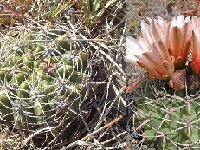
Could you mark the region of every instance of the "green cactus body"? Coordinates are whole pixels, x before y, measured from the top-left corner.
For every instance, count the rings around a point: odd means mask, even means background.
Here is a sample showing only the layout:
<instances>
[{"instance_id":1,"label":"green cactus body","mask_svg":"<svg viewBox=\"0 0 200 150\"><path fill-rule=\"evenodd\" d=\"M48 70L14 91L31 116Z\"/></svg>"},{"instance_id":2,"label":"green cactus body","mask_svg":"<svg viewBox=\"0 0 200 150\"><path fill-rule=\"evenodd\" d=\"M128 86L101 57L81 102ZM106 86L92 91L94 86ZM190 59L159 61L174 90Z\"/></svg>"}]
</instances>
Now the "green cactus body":
<instances>
[{"instance_id":1,"label":"green cactus body","mask_svg":"<svg viewBox=\"0 0 200 150\"><path fill-rule=\"evenodd\" d=\"M38 45L34 50L34 55L37 56L42 54L44 50L44 47L40 45Z\"/></svg>"},{"instance_id":2,"label":"green cactus body","mask_svg":"<svg viewBox=\"0 0 200 150\"><path fill-rule=\"evenodd\" d=\"M73 61L72 60L64 59L63 61L65 65L73 66Z\"/></svg>"},{"instance_id":3,"label":"green cactus body","mask_svg":"<svg viewBox=\"0 0 200 150\"><path fill-rule=\"evenodd\" d=\"M87 68L88 54L89 53L83 52L82 52L78 55L79 57L78 61L76 65L79 65L77 66L78 70L79 71L83 70L83 71Z\"/></svg>"},{"instance_id":4,"label":"green cactus body","mask_svg":"<svg viewBox=\"0 0 200 150\"><path fill-rule=\"evenodd\" d=\"M195 140L199 139L199 133L198 129L200 128L199 111L198 113L199 108L200 98L195 100L186 102L181 100L175 99L170 100L168 99L163 99L162 101L158 101L153 99L146 99L143 101L137 101L137 109L138 107L137 115L137 119L141 122L145 122L143 127L145 131L144 132L147 142L149 142L153 148L169 149L176 149L177 144L181 149L181 144L189 144L194 147L195 143Z\"/></svg>"},{"instance_id":5,"label":"green cactus body","mask_svg":"<svg viewBox=\"0 0 200 150\"><path fill-rule=\"evenodd\" d=\"M65 53L65 52L70 50L70 46L69 41L66 40L70 40L69 39L67 35L61 35L63 36L59 36L56 40L57 49L61 54Z\"/></svg>"},{"instance_id":6,"label":"green cactus body","mask_svg":"<svg viewBox=\"0 0 200 150\"><path fill-rule=\"evenodd\" d=\"M29 45L27 44L22 46L21 47L21 51L22 49L23 53L27 53L29 50Z\"/></svg>"},{"instance_id":7,"label":"green cactus body","mask_svg":"<svg viewBox=\"0 0 200 150\"><path fill-rule=\"evenodd\" d=\"M21 83L19 87L19 91L17 91L17 96L21 98L29 98L29 89L30 91L29 85L27 81L25 81Z\"/></svg>"},{"instance_id":8,"label":"green cactus body","mask_svg":"<svg viewBox=\"0 0 200 150\"><path fill-rule=\"evenodd\" d=\"M87 87L86 87L81 84L77 84L76 87L81 95L81 96L85 96L87 89Z\"/></svg>"},{"instance_id":9,"label":"green cactus body","mask_svg":"<svg viewBox=\"0 0 200 150\"><path fill-rule=\"evenodd\" d=\"M62 31L55 29L50 29L49 34L54 41L48 41L47 43L37 41L43 39L39 34L38 30L31 30L20 33L20 42L23 44L16 50L9 49L8 53L11 53L4 56L10 56L0 63L0 83L4 84L4 81L8 82L10 89L7 89L9 97L4 93L0 95L0 113L4 116L2 120L8 121L12 123L16 122L20 124L24 127L28 126L32 129L32 124L29 123L42 123L45 121L44 116L53 121L54 118L52 117L56 112L57 102L67 103L73 111L78 111L79 104L79 100L78 98L85 95L87 88L81 85L86 76L80 70L82 69L75 69L77 63L80 67L82 62L84 66L87 62L87 54L84 54L78 51L81 62L75 62L74 60L69 59L70 53L70 42L68 41L69 37ZM21 114L14 110L17 109L10 104L11 101L17 105L15 106L22 105L23 109ZM55 55L51 55L51 53L47 53L46 49L49 50L54 44ZM60 80L64 81L62 86L59 82ZM62 114L66 114L65 110ZM36 41L31 41L33 40L38 40ZM0 87L0 91L2 90Z\"/></svg>"},{"instance_id":10,"label":"green cactus body","mask_svg":"<svg viewBox=\"0 0 200 150\"><path fill-rule=\"evenodd\" d=\"M33 68L34 66L34 61L29 59L27 55L24 55L23 57L23 61L24 65L30 68Z\"/></svg>"},{"instance_id":11,"label":"green cactus body","mask_svg":"<svg viewBox=\"0 0 200 150\"><path fill-rule=\"evenodd\" d=\"M47 95L55 91L55 85L51 83L53 83L54 82L50 82L46 80L42 80L39 84L40 84L39 87L43 92L46 96Z\"/></svg>"},{"instance_id":12,"label":"green cactus body","mask_svg":"<svg viewBox=\"0 0 200 150\"><path fill-rule=\"evenodd\" d=\"M26 75L23 73L17 73L12 79L11 81L17 83L18 83L19 86L23 81L27 80L26 79Z\"/></svg>"},{"instance_id":13,"label":"green cactus body","mask_svg":"<svg viewBox=\"0 0 200 150\"><path fill-rule=\"evenodd\" d=\"M22 56L18 55L13 55L15 56L11 57L11 61L10 61L12 66L17 65L19 67L23 65L23 63Z\"/></svg>"},{"instance_id":14,"label":"green cactus body","mask_svg":"<svg viewBox=\"0 0 200 150\"><path fill-rule=\"evenodd\" d=\"M60 66L62 67L58 68L58 72L61 77L65 76L66 78L70 76L73 70L73 66L67 65L63 65L65 66Z\"/></svg>"},{"instance_id":15,"label":"green cactus body","mask_svg":"<svg viewBox=\"0 0 200 150\"><path fill-rule=\"evenodd\" d=\"M11 81L11 80L13 76L12 72L9 70L11 68L0 68L0 80L4 80L5 77L8 82Z\"/></svg>"},{"instance_id":16,"label":"green cactus body","mask_svg":"<svg viewBox=\"0 0 200 150\"><path fill-rule=\"evenodd\" d=\"M6 95L2 94L4 95L0 95L1 109L3 104L4 105L7 107L11 108L12 106L9 99Z\"/></svg>"},{"instance_id":17,"label":"green cactus body","mask_svg":"<svg viewBox=\"0 0 200 150\"><path fill-rule=\"evenodd\" d=\"M0 112L3 120L5 120L7 122L13 121L14 119L12 113L11 115L12 111L12 106L8 97L1 92L0 95L1 93L0 98Z\"/></svg>"},{"instance_id":18,"label":"green cactus body","mask_svg":"<svg viewBox=\"0 0 200 150\"><path fill-rule=\"evenodd\" d=\"M35 115L34 103L29 103L30 106L27 106L25 109L25 111L28 113L24 113L22 117L23 117L23 121L25 122L32 123L37 123L37 119L34 117Z\"/></svg>"},{"instance_id":19,"label":"green cactus body","mask_svg":"<svg viewBox=\"0 0 200 150\"><path fill-rule=\"evenodd\" d=\"M72 76L71 74L69 81L70 79L70 82L74 82L72 83L78 84L82 83L83 78L83 74L82 74L78 72L74 72Z\"/></svg>"},{"instance_id":20,"label":"green cactus body","mask_svg":"<svg viewBox=\"0 0 200 150\"><path fill-rule=\"evenodd\" d=\"M65 34L65 32L58 29L49 29L48 31L48 35L50 38L51 39L56 39L57 37Z\"/></svg>"},{"instance_id":21,"label":"green cactus body","mask_svg":"<svg viewBox=\"0 0 200 150\"><path fill-rule=\"evenodd\" d=\"M34 68L39 68L40 66L40 61L34 61Z\"/></svg>"},{"instance_id":22,"label":"green cactus body","mask_svg":"<svg viewBox=\"0 0 200 150\"><path fill-rule=\"evenodd\" d=\"M79 96L79 94L78 89L74 86L70 86L70 87L66 89L66 95L72 98L75 98Z\"/></svg>"},{"instance_id":23,"label":"green cactus body","mask_svg":"<svg viewBox=\"0 0 200 150\"><path fill-rule=\"evenodd\" d=\"M54 80L54 78L46 73L45 74L42 70L38 69L37 72L37 78L42 80L46 80L46 81L50 82Z\"/></svg>"}]
</instances>

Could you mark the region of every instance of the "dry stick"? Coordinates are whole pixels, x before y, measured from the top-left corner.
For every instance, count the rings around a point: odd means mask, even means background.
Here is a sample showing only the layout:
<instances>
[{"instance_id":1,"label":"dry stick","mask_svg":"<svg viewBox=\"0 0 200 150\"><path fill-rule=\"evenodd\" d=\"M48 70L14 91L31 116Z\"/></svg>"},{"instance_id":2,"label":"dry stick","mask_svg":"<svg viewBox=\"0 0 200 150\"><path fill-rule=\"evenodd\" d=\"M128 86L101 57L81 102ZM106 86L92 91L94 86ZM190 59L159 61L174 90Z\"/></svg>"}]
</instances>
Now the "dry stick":
<instances>
[{"instance_id":1,"label":"dry stick","mask_svg":"<svg viewBox=\"0 0 200 150\"><path fill-rule=\"evenodd\" d=\"M113 0L109 1L106 5L97 15L98 16L102 16L106 9L113 4L117 2L117 0Z\"/></svg>"},{"instance_id":2,"label":"dry stick","mask_svg":"<svg viewBox=\"0 0 200 150\"><path fill-rule=\"evenodd\" d=\"M124 76L125 74L125 73L119 65L108 55L103 51L101 50L99 50L100 53L107 57L107 59L111 61ZM109 49L106 45L102 43L98 43L99 45L100 46L107 49L108 51ZM122 76L122 79L125 81L126 80L125 77Z\"/></svg>"},{"instance_id":3,"label":"dry stick","mask_svg":"<svg viewBox=\"0 0 200 150\"><path fill-rule=\"evenodd\" d=\"M108 99L109 90L109 86L110 87L113 76L114 75L110 75L108 79L108 81L106 87L106 97L104 98Z\"/></svg>"},{"instance_id":4,"label":"dry stick","mask_svg":"<svg viewBox=\"0 0 200 150\"><path fill-rule=\"evenodd\" d=\"M81 140L86 140L93 135L98 133L106 128L111 127L112 127L113 124L117 122L124 117L121 115L113 121L103 127L101 127L93 132L94 133L89 134L80 140L74 142L67 146L67 148L69 148L74 146L80 141L81 143ZM104 115L105 116L109 111L112 107L114 103L118 98L119 97L121 97L121 93L125 90L126 86L122 87L118 92L118 89L116 88L117 87L113 85L113 87L115 91L117 90L117 96L113 101L113 102L109 108Z\"/></svg>"},{"instance_id":5,"label":"dry stick","mask_svg":"<svg viewBox=\"0 0 200 150\"><path fill-rule=\"evenodd\" d=\"M107 109L104 114L100 117L100 120L98 124L95 128L96 129L98 129L102 121L102 117L103 119L109 112L113 106L114 104L118 99L121 95L121 93L125 90L125 86L123 87L119 90L119 94L113 99L111 104Z\"/></svg>"},{"instance_id":6,"label":"dry stick","mask_svg":"<svg viewBox=\"0 0 200 150\"><path fill-rule=\"evenodd\" d=\"M82 140L86 140L90 137L98 133L106 128L110 128L116 123L120 121L123 117L122 115L118 115L120 116L114 119L114 120L107 124L103 127L102 127L90 134L89 134L81 139Z\"/></svg>"},{"instance_id":7,"label":"dry stick","mask_svg":"<svg viewBox=\"0 0 200 150\"><path fill-rule=\"evenodd\" d=\"M117 94L118 96L119 94L119 97L124 106L126 106L126 101L124 101L124 99L121 95L121 93L125 90L126 86L122 87L119 91L117 88L113 83L113 88Z\"/></svg>"},{"instance_id":8,"label":"dry stick","mask_svg":"<svg viewBox=\"0 0 200 150\"><path fill-rule=\"evenodd\" d=\"M24 142L22 142L25 146L27 144L29 140L30 140L36 135L46 130L46 131L50 131L55 127L45 127L47 128L43 128L30 135L29 137L22 141Z\"/></svg>"},{"instance_id":9,"label":"dry stick","mask_svg":"<svg viewBox=\"0 0 200 150\"><path fill-rule=\"evenodd\" d=\"M108 55L103 51L99 49L100 48L96 46L91 42L88 43L90 44L97 50L102 54L107 57L107 59L113 63L117 68L124 76L122 76L123 81L127 81L126 80L125 76L124 78L125 74L125 73L119 65ZM99 46L104 48L108 50L110 49L104 44L102 43L97 43Z\"/></svg>"},{"instance_id":10,"label":"dry stick","mask_svg":"<svg viewBox=\"0 0 200 150\"><path fill-rule=\"evenodd\" d=\"M117 63L108 55L104 52L105 51L100 50L99 45L100 47L106 48L105 49L109 50L109 47L102 43L100 43L96 40L93 41L98 44L99 46L96 46L95 44L89 41L88 41L91 46L102 54L107 57L108 60L112 62L123 75L122 76L123 81L125 81L126 83L125 73ZM86 37L82 35L81 34L82 39L87 41L87 37ZM101 40L103 39L98 39Z\"/></svg>"},{"instance_id":11,"label":"dry stick","mask_svg":"<svg viewBox=\"0 0 200 150\"><path fill-rule=\"evenodd\" d=\"M116 139L116 137L112 137L114 138L107 140L103 142L100 143L103 144L103 145L110 142L111 141ZM121 137L119 136L124 135L126 134L126 131L123 132L117 135L117 137Z\"/></svg>"},{"instance_id":12,"label":"dry stick","mask_svg":"<svg viewBox=\"0 0 200 150\"><path fill-rule=\"evenodd\" d=\"M85 141L89 138L98 133L107 128L111 128L111 127L122 119L123 119L123 115L119 115L119 116L109 123L102 127L101 127L97 130L96 130L92 133L88 134L80 140L76 141L72 143L67 146L67 149L71 147L74 147L78 142L79 141Z\"/></svg>"},{"instance_id":13,"label":"dry stick","mask_svg":"<svg viewBox=\"0 0 200 150\"><path fill-rule=\"evenodd\" d=\"M105 56L113 63L114 63L115 66L117 66L117 69L120 70L121 73L126 74L124 72L119 65L115 62L114 61L112 58L107 55L106 54L106 53L102 51ZM94 44L91 42L88 43L93 46L95 49L99 51L99 47ZM75 143L70 144L67 148L71 147L77 143L78 142L73 142ZM113 3L117 1L115 0L116 1L111 1L111 3L110 4L109 3L107 7L112 4ZM103 47L109 50L109 49L105 44L104 46L100 46ZM118 94L118 96L112 101L116 101L119 96ZM120 90L120 94L121 92L122 91L126 88L124 87L122 88L123 90ZM83 40L84 38L87 42L87 38L83 36L84 37ZM124 81L126 81L125 77L123 76ZM104 130L103 126L102 128L98 129L98 131L102 129L103 128ZM95 134L97 131L96 129ZM100 45L99 42L98 45ZM111 108L110 106L109 108Z\"/></svg>"},{"instance_id":14,"label":"dry stick","mask_svg":"<svg viewBox=\"0 0 200 150\"><path fill-rule=\"evenodd\" d=\"M125 82L126 81L125 74L125 73L117 63L108 55L104 52L105 51L100 50L99 45L101 47L102 47L108 50L110 49L106 46L107 45L101 43L97 43L99 46L96 46L94 43L90 42L89 43L89 44L102 54L106 56L108 60L109 59L117 68L124 76L122 76L122 78ZM104 115L104 116L108 114L108 113L112 107L113 105L120 96L121 95L117 95L115 99L113 100L111 105L110 106L107 110L105 114ZM84 36L82 36L83 39L88 39ZM119 93L121 94L123 91L122 89ZM121 88L123 89L126 87ZM97 128L100 126L95 127Z\"/></svg>"}]
</instances>

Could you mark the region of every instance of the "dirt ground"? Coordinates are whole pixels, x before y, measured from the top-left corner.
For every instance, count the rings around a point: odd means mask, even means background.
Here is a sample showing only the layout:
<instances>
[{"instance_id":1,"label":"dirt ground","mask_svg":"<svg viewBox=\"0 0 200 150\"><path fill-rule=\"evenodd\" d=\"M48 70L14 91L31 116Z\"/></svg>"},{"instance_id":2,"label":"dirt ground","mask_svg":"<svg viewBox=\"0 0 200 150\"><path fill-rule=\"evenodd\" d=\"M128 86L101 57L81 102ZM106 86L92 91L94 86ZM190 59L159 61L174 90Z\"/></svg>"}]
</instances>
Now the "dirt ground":
<instances>
[{"instance_id":1,"label":"dirt ground","mask_svg":"<svg viewBox=\"0 0 200 150\"><path fill-rule=\"evenodd\" d=\"M196 0L127 0L127 13L126 15L128 31L132 30L131 31L131 33L135 35L136 34L138 33L139 21L146 16L152 17L161 16L166 19L170 19L173 16L182 12L193 9L197 8L198 4Z\"/></svg>"}]
</instances>

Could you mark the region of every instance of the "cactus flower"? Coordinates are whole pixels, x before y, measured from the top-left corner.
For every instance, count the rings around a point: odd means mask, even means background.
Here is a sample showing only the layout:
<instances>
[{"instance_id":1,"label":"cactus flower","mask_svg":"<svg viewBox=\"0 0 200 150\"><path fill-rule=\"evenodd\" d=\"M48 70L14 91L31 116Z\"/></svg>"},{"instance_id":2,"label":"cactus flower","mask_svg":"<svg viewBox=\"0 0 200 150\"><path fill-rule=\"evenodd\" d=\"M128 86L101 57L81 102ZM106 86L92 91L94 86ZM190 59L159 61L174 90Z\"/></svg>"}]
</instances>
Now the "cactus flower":
<instances>
[{"instance_id":1,"label":"cactus flower","mask_svg":"<svg viewBox=\"0 0 200 150\"><path fill-rule=\"evenodd\" d=\"M189 56L190 48L191 35L192 27L190 22L190 18L189 16L185 18L181 15L177 16L176 16L172 19L170 27L169 34L167 38L167 45L170 55L174 57L175 61L175 65L176 69L183 69L187 60L188 54Z\"/></svg>"},{"instance_id":2,"label":"cactus flower","mask_svg":"<svg viewBox=\"0 0 200 150\"><path fill-rule=\"evenodd\" d=\"M150 24L145 23L142 19L141 24L141 33L142 37L139 37L137 40L133 38L127 36L127 46L126 59L132 62L135 62L144 68L154 76L159 79L163 80L171 76L175 69L184 69L190 50L192 31L192 26L191 22L190 17L185 17L181 15L174 17L171 22L166 22L161 16L156 19L147 18Z\"/></svg>"},{"instance_id":3,"label":"cactus flower","mask_svg":"<svg viewBox=\"0 0 200 150\"><path fill-rule=\"evenodd\" d=\"M149 24L145 23L145 22L143 19L141 22L141 29L142 37L146 39L146 43L147 41L150 45L151 44L154 42L159 42L157 41L161 40L165 43L162 43L166 46L167 39L166 39L167 37L170 25L170 24L163 19L163 18L158 16L157 19L152 19L148 17L147 18L149 22Z\"/></svg>"},{"instance_id":4,"label":"cactus flower","mask_svg":"<svg viewBox=\"0 0 200 150\"><path fill-rule=\"evenodd\" d=\"M174 71L174 57L171 57L167 46L167 38L169 33L170 25L170 24L166 22L163 18L159 17L157 19L153 19L147 18L149 22L149 24L145 23L142 19L141 24L141 30L142 36L137 39L135 39L131 37L130 36L126 38L126 57L127 61L138 64L141 67L147 70L150 74L159 79L164 80L168 79L172 74Z\"/></svg>"},{"instance_id":5,"label":"cactus flower","mask_svg":"<svg viewBox=\"0 0 200 150\"><path fill-rule=\"evenodd\" d=\"M193 28L192 35L191 43L192 57L192 63L191 61L190 65L193 71L196 75L200 76L200 18L199 18L195 16L193 16L191 21L192 21Z\"/></svg>"},{"instance_id":6,"label":"cactus flower","mask_svg":"<svg viewBox=\"0 0 200 150\"><path fill-rule=\"evenodd\" d=\"M163 42L161 41L149 43L145 38L139 37L139 39L135 39L129 36L128 36L126 40L126 58L129 62L136 63L141 67L145 69L155 77L159 79L164 80L168 79L174 71L174 62L173 58L169 55L169 53L165 47Z\"/></svg>"}]
</instances>

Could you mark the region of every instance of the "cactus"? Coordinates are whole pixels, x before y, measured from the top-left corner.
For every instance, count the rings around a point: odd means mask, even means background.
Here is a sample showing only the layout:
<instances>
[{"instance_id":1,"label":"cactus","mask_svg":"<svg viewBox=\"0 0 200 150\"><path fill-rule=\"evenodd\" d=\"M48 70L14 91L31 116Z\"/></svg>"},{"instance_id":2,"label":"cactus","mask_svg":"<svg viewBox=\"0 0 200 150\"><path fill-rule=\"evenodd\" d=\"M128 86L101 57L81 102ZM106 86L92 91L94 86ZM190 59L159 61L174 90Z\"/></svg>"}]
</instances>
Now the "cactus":
<instances>
[{"instance_id":1,"label":"cactus","mask_svg":"<svg viewBox=\"0 0 200 150\"><path fill-rule=\"evenodd\" d=\"M200 118L199 112L200 108L200 98L198 97L193 99L188 97L188 99L177 96L164 96L165 94L160 98L156 97L148 98L147 97L143 100L136 100L136 108L137 106L136 117L135 121L140 123L140 128L144 129L143 137L145 137L145 140L148 144L149 148L164 149L168 150L180 148L191 147L198 147L199 143L196 142L200 137Z\"/></svg>"},{"instance_id":2,"label":"cactus","mask_svg":"<svg viewBox=\"0 0 200 150\"><path fill-rule=\"evenodd\" d=\"M70 50L70 48L69 41L66 40L69 40L68 36L64 34L65 35L60 36L56 39L56 43L58 51L59 52L62 54L65 53L65 52Z\"/></svg>"},{"instance_id":3,"label":"cactus","mask_svg":"<svg viewBox=\"0 0 200 150\"><path fill-rule=\"evenodd\" d=\"M25 123L40 123L44 121L44 117L50 117L56 113L56 109L59 101L66 103L71 100L74 104L70 106L76 111L78 108L78 102L77 98L86 94L86 88L82 84L86 77L86 75L81 71L87 66L86 53L81 64L81 70L80 67L80 60L77 62L71 59L69 53L66 52L70 50L70 46L69 41L66 40L67 37L65 32L60 32L59 29L50 30L47 35L51 37L42 37L49 39L49 38L55 40L46 43L46 44L39 42L32 42L35 40L41 39L41 35L39 35L39 30L32 29L25 32L20 32L20 39L23 44L16 49L14 49L10 46L12 42L4 42L2 48L4 51L5 59L0 64L0 91L5 92L0 94L0 112L3 116L1 119L12 124L16 121L22 120ZM49 49L47 47L50 45L54 45L53 55L49 53ZM77 57L81 58L83 57L80 51L77 52ZM51 33L58 34L52 37ZM15 103L15 105L11 105L11 101ZM15 44L15 39L12 44ZM7 96L5 93L7 90ZM6 84L10 86L5 86ZM19 114L19 109L21 110Z\"/></svg>"},{"instance_id":4,"label":"cactus","mask_svg":"<svg viewBox=\"0 0 200 150\"><path fill-rule=\"evenodd\" d=\"M13 112L11 108L12 108L12 106L9 98L6 94L5 91L1 90L0 95L0 111L1 109L0 113L2 117L1 119L7 122L7 123L13 121L14 119L12 113Z\"/></svg>"}]
</instances>

